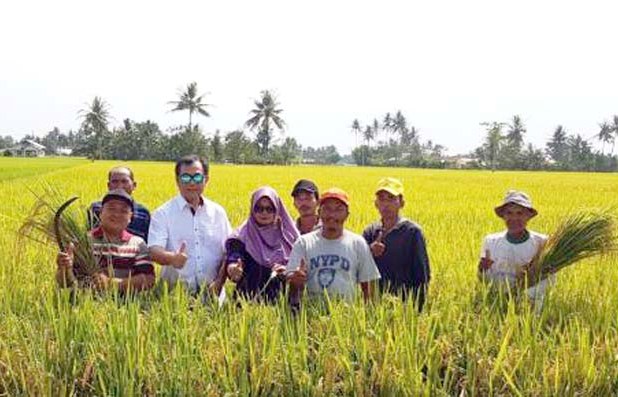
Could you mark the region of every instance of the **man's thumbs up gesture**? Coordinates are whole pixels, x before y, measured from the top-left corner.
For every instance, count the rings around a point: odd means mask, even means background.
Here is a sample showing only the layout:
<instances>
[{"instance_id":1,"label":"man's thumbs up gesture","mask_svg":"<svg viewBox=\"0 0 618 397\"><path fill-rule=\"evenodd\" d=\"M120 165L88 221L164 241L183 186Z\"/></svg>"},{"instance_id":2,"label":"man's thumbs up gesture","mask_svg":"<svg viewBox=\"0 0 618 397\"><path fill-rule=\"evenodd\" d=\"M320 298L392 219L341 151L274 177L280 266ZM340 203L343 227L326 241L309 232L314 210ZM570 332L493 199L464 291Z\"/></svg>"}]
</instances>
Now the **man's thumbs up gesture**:
<instances>
[{"instance_id":1,"label":"man's thumbs up gesture","mask_svg":"<svg viewBox=\"0 0 618 397\"><path fill-rule=\"evenodd\" d=\"M187 254L186 253L186 242L183 241L180 246L179 248L174 254L170 262L173 267L179 269L183 268L188 258Z\"/></svg>"},{"instance_id":2,"label":"man's thumbs up gesture","mask_svg":"<svg viewBox=\"0 0 618 397\"><path fill-rule=\"evenodd\" d=\"M378 257L382 256L384 252L386 247L382 240L383 238L383 232L381 229L373 243L370 244L370 248L373 256Z\"/></svg>"},{"instance_id":3,"label":"man's thumbs up gesture","mask_svg":"<svg viewBox=\"0 0 618 397\"><path fill-rule=\"evenodd\" d=\"M239 282L243 275L244 263L241 257L236 262L228 264L227 267L227 271L229 278L234 282Z\"/></svg>"},{"instance_id":4,"label":"man's thumbs up gesture","mask_svg":"<svg viewBox=\"0 0 618 397\"><path fill-rule=\"evenodd\" d=\"M479 267L479 271L483 272L484 271L488 270L492 266L494 262L491 258L489 249L485 251L485 256L480 260Z\"/></svg>"},{"instance_id":5,"label":"man's thumbs up gesture","mask_svg":"<svg viewBox=\"0 0 618 397\"><path fill-rule=\"evenodd\" d=\"M298 289L301 289L307 281L307 269L306 264L304 258L301 260L299 268L288 275L287 279L288 283Z\"/></svg>"}]
</instances>

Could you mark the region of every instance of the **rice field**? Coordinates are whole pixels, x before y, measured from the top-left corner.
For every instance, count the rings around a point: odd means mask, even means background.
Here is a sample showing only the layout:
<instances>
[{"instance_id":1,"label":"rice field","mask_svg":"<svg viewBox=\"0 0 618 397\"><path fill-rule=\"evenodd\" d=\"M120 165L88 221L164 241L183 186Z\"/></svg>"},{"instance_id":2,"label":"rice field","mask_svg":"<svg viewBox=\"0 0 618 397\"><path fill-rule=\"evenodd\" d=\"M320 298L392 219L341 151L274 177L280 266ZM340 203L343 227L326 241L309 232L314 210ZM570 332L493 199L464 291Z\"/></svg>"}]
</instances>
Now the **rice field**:
<instances>
[{"instance_id":1,"label":"rice field","mask_svg":"<svg viewBox=\"0 0 618 397\"><path fill-rule=\"evenodd\" d=\"M150 294L127 301L113 295L97 297L85 292L71 305L68 291L58 291L53 280L56 247L19 243L17 230L34 201L43 180L69 195L80 195L79 205L86 206L105 192L107 171L115 162L90 162L78 160L0 159L0 254L0 395L201 395L212 396L353 395L357 396L446 395L606 395L618 393L618 261L614 258L591 260L559 273L542 312L536 316L525 304L495 297L475 277L482 236L504 228L492 210L510 187L528 191L540 214L528 225L534 230L549 234L566 214L581 208L618 205L618 182L614 174L541 173L425 170L347 167L278 167L213 165L206 195L224 206L234 227L248 215L250 192L262 185L274 186L292 211L290 191L297 178L312 178L322 189L336 185L348 191L352 202L348 228L358 233L378 216L373 204L373 189L382 176L401 177L407 189L404 215L418 222L425 229L432 269L432 278L426 310L419 316L412 307L389 296L367 307L362 302L304 306L298 317L292 317L284 305L262 306L247 302L218 309L215 304L198 304L177 289L169 292L162 288ZM136 199L153 210L176 193L172 163L130 162L137 179Z\"/></svg>"}]
</instances>

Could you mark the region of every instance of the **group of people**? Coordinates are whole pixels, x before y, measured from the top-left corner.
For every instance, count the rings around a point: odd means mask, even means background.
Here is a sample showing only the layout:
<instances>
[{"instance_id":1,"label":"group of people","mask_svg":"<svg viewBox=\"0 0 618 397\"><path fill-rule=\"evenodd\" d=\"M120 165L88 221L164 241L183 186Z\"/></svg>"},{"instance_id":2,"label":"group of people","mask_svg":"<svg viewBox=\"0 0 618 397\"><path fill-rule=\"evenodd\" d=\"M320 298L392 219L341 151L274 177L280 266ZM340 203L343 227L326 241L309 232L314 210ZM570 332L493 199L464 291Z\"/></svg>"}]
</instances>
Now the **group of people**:
<instances>
[{"instance_id":1,"label":"group of people","mask_svg":"<svg viewBox=\"0 0 618 397\"><path fill-rule=\"evenodd\" d=\"M132 171L126 167L114 167L108 174L108 191L100 202L91 204L88 218L93 252L101 270L95 277L95 289L118 288L121 292L148 290L156 284L153 262L161 265L160 279L172 287L181 282L192 295L207 292L220 296L227 279L235 284L235 296L263 302L274 302L286 290L291 304L296 308L303 297L338 297L351 301L360 291L365 300L372 299L376 285L380 293L389 293L413 300L419 311L423 308L430 279L430 267L424 235L419 225L400 215L405 203L403 182L394 178L382 178L375 189L375 204L380 219L367 226L361 236L344 228L350 213L350 200L346 192L335 187L320 193L315 183L309 180L299 180L291 191L298 217L294 222L275 189L267 186L257 189L251 196L247 219L234 231L224 208L203 195L209 180L209 165L203 158L191 155L179 159L174 167L178 194L151 213L132 198L137 184ZM506 284L514 282L545 240L545 236L527 230L527 221L536 214L527 195L521 192L509 192L502 205L496 208L496 214L505 220L507 231L486 237L478 269L482 278ZM56 278L60 286L74 286L79 276L74 265L73 244L58 254ZM545 286L539 285L528 291L532 299L541 297Z\"/></svg>"}]
</instances>

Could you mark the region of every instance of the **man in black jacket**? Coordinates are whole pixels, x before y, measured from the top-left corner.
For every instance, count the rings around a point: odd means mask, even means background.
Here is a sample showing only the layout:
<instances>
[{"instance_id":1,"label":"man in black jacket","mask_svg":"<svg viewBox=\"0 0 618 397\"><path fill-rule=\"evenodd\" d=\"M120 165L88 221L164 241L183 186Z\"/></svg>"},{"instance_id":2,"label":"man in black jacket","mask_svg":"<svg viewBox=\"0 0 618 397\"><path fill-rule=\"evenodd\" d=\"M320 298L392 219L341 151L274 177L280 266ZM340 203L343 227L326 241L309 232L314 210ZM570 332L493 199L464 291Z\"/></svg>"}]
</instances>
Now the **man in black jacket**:
<instances>
[{"instance_id":1,"label":"man in black jacket","mask_svg":"<svg viewBox=\"0 0 618 397\"><path fill-rule=\"evenodd\" d=\"M405 203L403 195L404 189L402 182L394 178L384 178L379 181L376 191L375 205L380 214L380 220L369 225L363 232L363 236L369 245L381 275L379 282L380 291L399 295L406 301L410 296L414 299L419 311L422 311L430 278L430 268L425 241L421 228L413 222L400 216L400 211Z\"/></svg>"}]
</instances>

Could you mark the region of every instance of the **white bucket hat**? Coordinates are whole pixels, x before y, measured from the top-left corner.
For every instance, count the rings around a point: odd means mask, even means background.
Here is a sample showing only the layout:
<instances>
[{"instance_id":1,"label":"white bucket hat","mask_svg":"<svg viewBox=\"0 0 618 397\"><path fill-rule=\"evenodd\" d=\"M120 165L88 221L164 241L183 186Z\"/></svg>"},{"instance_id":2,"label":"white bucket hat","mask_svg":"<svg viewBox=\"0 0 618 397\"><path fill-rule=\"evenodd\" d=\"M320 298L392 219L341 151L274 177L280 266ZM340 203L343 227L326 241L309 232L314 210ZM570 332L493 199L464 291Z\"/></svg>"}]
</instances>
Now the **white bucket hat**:
<instances>
[{"instance_id":1,"label":"white bucket hat","mask_svg":"<svg viewBox=\"0 0 618 397\"><path fill-rule=\"evenodd\" d=\"M500 217L502 217L502 213L505 207L510 204L514 204L525 208L531 211L533 217L537 215L537 211L533 208L531 199L529 197L526 193L521 191L509 190L506 195L501 205L495 207L495 213Z\"/></svg>"}]
</instances>

